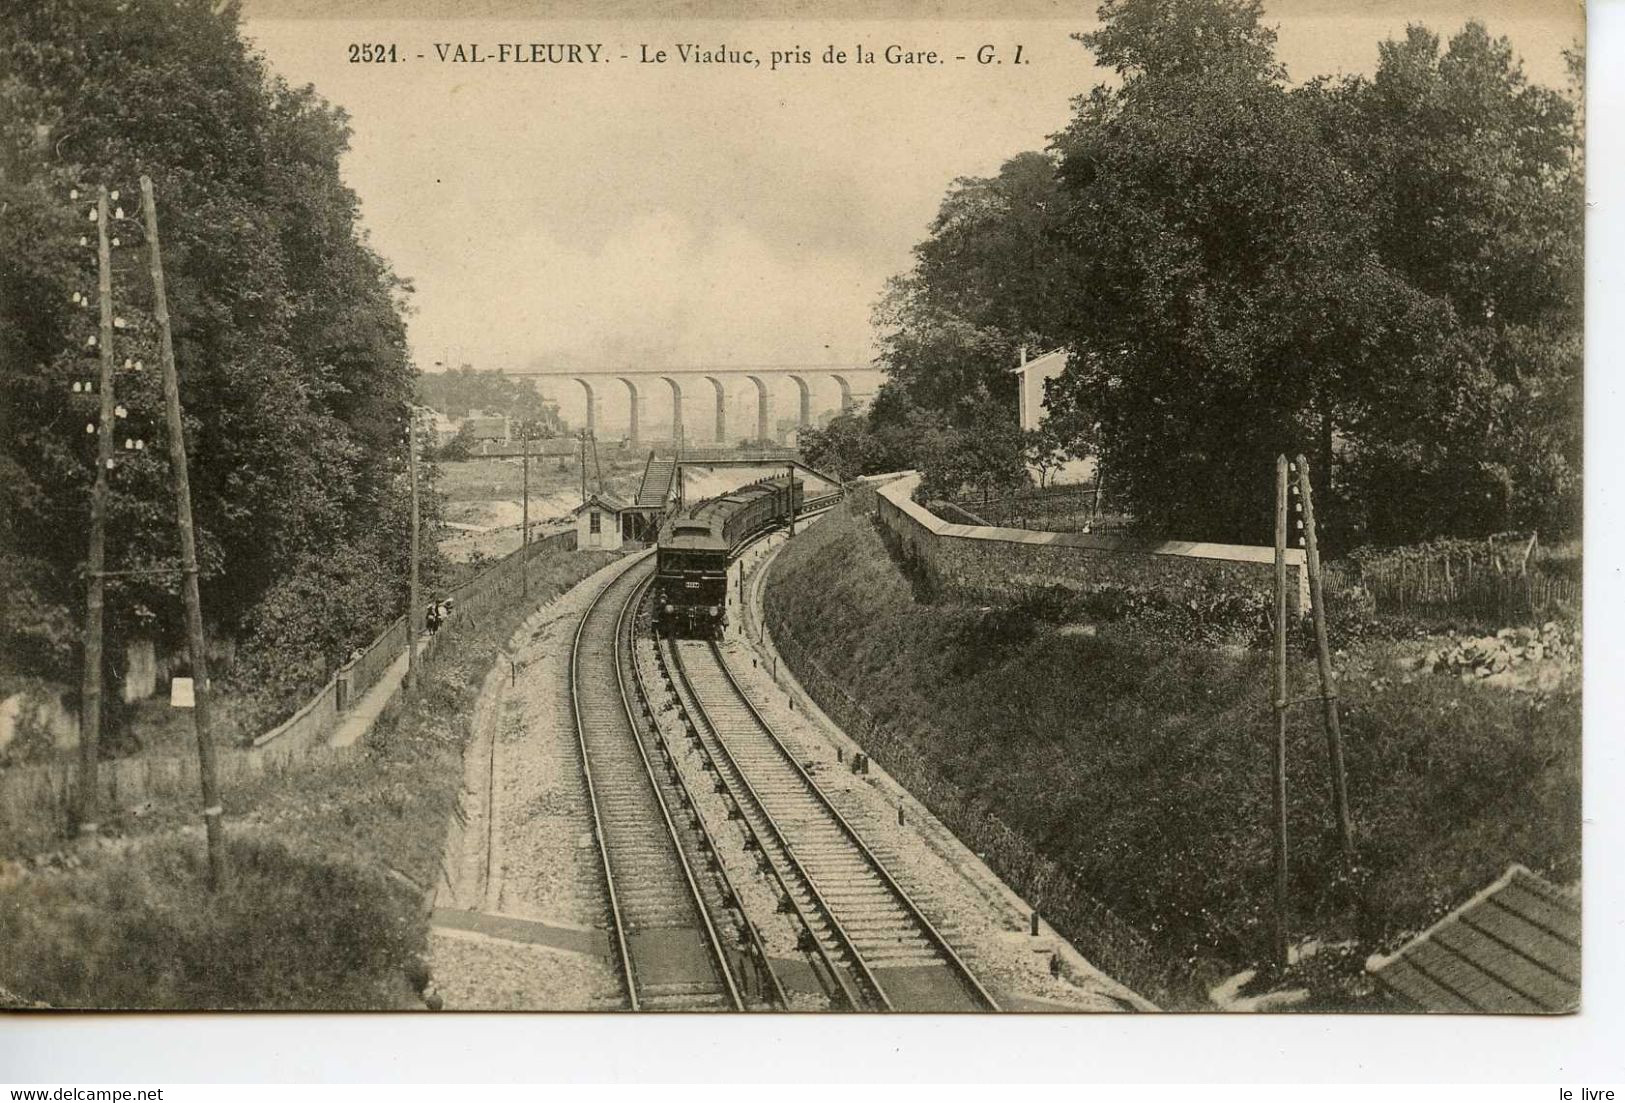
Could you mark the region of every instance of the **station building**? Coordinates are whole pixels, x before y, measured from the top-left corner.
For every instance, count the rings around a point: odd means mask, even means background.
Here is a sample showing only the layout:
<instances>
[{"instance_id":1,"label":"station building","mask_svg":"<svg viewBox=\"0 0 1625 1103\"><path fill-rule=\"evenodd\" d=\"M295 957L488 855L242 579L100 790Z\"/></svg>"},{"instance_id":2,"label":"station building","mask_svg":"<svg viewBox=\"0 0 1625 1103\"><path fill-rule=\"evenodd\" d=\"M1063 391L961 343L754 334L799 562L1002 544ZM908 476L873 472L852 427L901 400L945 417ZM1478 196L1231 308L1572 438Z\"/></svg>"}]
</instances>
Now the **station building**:
<instances>
[{"instance_id":1,"label":"station building","mask_svg":"<svg viewBox=\"0 0 1625 1103\"><path fill-rule=\"evenodd\" d=\"M619 550L625 542L634 539L633 526L635 518L634 507L611 493L595 490L573 512L577 536L577 549Z\"/></svg>"}]
</instances>

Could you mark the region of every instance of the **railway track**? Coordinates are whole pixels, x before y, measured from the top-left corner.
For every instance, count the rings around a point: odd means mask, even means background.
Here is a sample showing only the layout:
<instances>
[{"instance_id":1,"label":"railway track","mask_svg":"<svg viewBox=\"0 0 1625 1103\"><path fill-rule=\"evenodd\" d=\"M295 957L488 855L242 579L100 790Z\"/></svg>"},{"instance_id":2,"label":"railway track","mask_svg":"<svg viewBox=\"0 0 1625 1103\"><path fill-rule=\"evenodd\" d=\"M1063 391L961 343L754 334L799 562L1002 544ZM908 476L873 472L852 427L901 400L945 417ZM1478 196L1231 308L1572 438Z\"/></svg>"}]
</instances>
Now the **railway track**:
<instances>
[{"instance_id":1,"label":"railway track","mask_svg":"<svg viewBox=\"0 0 1625 1103\"><path fill-rule=\"evenodd\" d=\"M711 871L693 868L683 847L679 818L694 832L694 820L678 808L675 818L643 740L643 710L634 706L635 674L629 676L629 647L635 602L652 575L652 556L635 559L601 591L577 626L570 662L570 693L594 834L602 862L612 942L631 1010L742 1010L746 1003L700 883Z\"/></svg>"},{"instance_id":2,"label":"railway track","mask_svg":"<svg viewBox=\"0 0 1625 1103\"><path fill-rule=\"evenodd\" d=\"M811 937L808 948L823 964L844 1003L852 1009L912 1011L998 1011L998 1005L969 968L807 774L735 680L716 643L662 639L659 653L692 726L691 736L705 750L783 892L782 909L796 912Z\"/></svg>"}]
</instances>

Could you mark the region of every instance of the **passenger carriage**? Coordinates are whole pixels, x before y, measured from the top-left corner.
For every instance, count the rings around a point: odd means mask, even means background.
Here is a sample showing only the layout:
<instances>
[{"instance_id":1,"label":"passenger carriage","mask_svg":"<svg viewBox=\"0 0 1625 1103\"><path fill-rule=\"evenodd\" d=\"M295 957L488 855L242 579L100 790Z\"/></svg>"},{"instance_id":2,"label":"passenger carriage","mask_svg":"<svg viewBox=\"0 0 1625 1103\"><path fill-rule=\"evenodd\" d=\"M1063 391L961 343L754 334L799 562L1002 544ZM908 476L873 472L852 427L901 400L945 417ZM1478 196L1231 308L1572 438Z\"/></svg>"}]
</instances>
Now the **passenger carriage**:
<instances>
[{"instance_id":1,"label":"passenger carriage","mask_svg":"<svg viewBox=\"0 0 1625 1103\"><path fill-rule=\"evenodd\" d=\"M661 634L689 638L719 638L728 624L727 593L729 567L746 543L765 529L788 522L792 512L802 506L803 482L779 475L681 510L664 522L658 538L655 604L655 626Z\"/></svg>"}]
</instances>

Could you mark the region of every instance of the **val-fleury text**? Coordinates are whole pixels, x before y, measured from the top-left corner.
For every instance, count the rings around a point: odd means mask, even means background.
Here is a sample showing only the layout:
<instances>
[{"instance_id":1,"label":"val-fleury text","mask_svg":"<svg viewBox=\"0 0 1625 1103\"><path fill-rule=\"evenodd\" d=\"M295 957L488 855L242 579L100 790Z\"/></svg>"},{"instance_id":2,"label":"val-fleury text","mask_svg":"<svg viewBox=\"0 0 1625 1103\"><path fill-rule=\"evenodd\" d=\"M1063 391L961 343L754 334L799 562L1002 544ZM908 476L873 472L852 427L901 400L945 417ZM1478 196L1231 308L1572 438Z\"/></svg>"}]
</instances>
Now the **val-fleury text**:
<instances>
[{"instance_id":1,"label":"val-fleury text","mask_svg":"<svg viewBox=\"0 0 1625 1103\"><path fill-rule=\"evenodd\" d=\"M602 43L503 43L493 46L476 43L435 43L434 48L439 61L451 63L574 64L591 64L600 61L603 49Z\"/></svg>"}]
</instances>

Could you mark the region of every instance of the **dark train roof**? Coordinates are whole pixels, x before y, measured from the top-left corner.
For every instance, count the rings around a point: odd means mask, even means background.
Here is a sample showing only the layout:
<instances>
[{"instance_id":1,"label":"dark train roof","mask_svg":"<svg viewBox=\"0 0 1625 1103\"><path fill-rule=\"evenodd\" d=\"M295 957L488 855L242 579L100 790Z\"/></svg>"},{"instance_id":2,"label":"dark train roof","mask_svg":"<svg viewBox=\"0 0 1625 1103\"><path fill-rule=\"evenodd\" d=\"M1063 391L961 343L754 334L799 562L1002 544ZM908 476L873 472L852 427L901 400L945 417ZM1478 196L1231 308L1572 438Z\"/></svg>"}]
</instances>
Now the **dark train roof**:
<instances>
[{"instance_id":1,"label":"dark train roof","mask_svg":"<svg viewBox=\"0 0 1625 1103\"><path fill-rule=\"evenodd\" d=\"M699 502L676 514L664 524L658 538L662 546L690 547L721 547L723 524L736 510L765 496L783 490L788 482L788 476L776 476L740 488L727 494Z\"/></svg>"}]
</instances>

